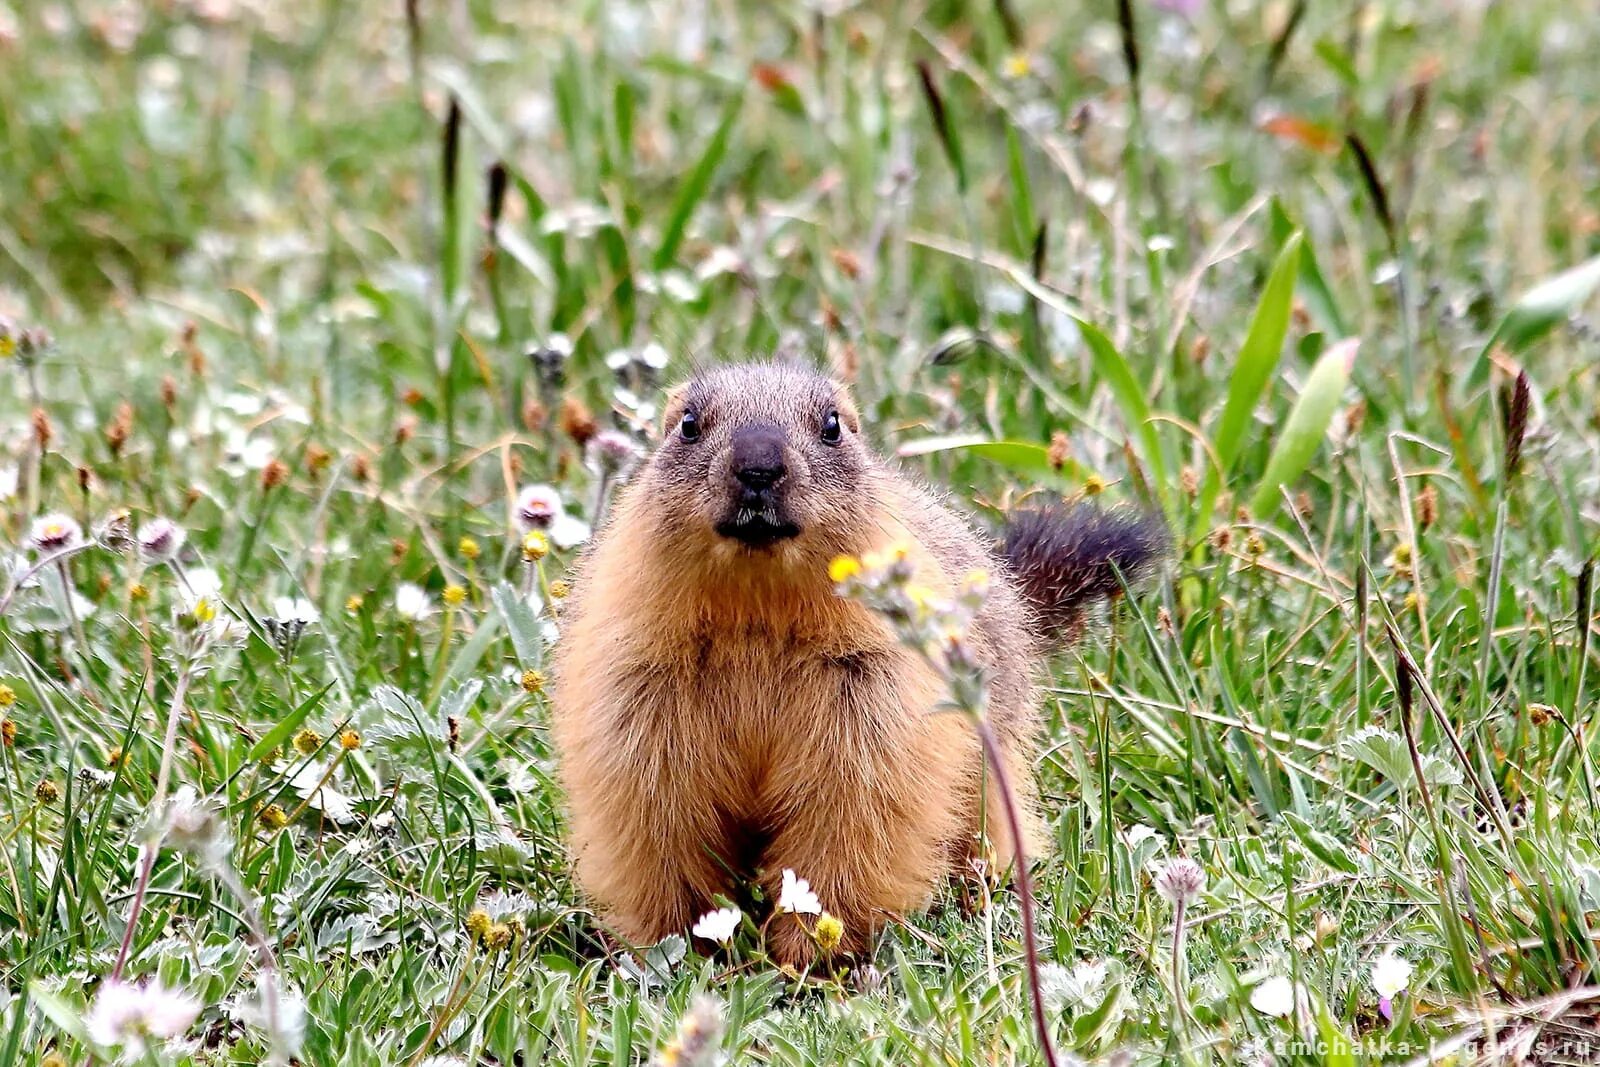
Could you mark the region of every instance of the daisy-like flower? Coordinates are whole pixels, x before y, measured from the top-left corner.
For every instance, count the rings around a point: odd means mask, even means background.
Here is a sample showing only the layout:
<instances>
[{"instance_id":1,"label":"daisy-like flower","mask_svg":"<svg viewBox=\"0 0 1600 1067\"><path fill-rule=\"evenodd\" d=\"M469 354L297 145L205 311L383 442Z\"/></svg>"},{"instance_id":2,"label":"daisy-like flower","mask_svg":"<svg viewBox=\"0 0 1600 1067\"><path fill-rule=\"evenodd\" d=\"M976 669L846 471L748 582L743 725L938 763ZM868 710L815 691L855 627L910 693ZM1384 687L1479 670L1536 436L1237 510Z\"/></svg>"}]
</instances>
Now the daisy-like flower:
<instances>
[{"instance_id":1,"label":"daisy-like flower","mask_svg":"<svg viewBox=\"0 0 1600 1067\"><path fill-rule=\"evenodd\" d=\"M552 522L548 534L551 541L558 547L564 549L571 549L587 541L591 534L591 528L588 523L565 511L561 511Z\"/></svg>"},{"instance_id":2,"label":"daisy-like flower","mask_svg":"<svg viewBox=\"0 0 1600 1067\"><path fill-rule=\"evenodd\" d=\"M215 570L208 568L194 568L183 571L183 579L180 583L180 600L185 610L192 613L202 601L209 601L214 608L220 597L222 581Z\"/></svg>"},{"instance_id":3,"label":"daisy-like flower","mask_svg":"<svg viewBox=\"0 0 1600 1067\"><path fill-rule=\"evenodd\" d=\"M1373 987L1379 995L1379 1010L1385 1019L1392 1019L1393 998L1407 989L1413 972L1413 965L1407 960L1397 955L1391 947L1373 964L1370 977Z\"/></svg>"},{"instance_id":4,"label":"daisy-like flower","mask_svg":"<svg viewBox=\"0 0 1600 1067\"><path fill-rule=\"evenodd\" d=\"M142 1058L149 1038L168 1039L182 1036L193 1023L201 1008L200 1001L180 991L167 989L157 981L136 985L116 980L108 980L100 987L93 1004L84 1018L86 1032L93 1043L104 1048L121 1048L132 1059Z\"/></svg>"},{"instance_id":5,"label":"daisy-like flower","mask_svg":"<svg viewBox=\"0 0 1600 1067\"><path fill-rule=\"evenodd\" d=\"M290 788L313 808L334 823L347 824L357 820L353 801L330 782L323 782L324 768L313 762L306 762L295 771L289 782ZM282 774L288 771L289 764L279 764L276 769Z\"/></svg>"},{"instance_id":6,"label":"daisy-like flower","mask_svg":"<svg viewBox=\"0 0 1600 1067\"><path fill-rule=\"evenodd\" d=\"M303 1042L306 1019L306 1004L303 996L292 985L280 983L276 970L263 970L257 973L255 994L231 1004L230 1013L239 1021L263 1032L266 1038L267 1056L263 1063L277 1067L288 1064L299 1054Z\"/></svg>"},{"instance_id":7,"label":"daisy-like flower","mask_svg":"<svg viewBox=\"0 0 1600 1067\"><path fill-rule=\"evenodd\" d=\"M588 445L593 463L603 474L610 476L625 473L639 455L639 449L632 439L620 431L607 429L597 433Z\"/></svg>"},{"instance_id":8,"label":"daisy-like flower","mask_svg":"<svg viewBox=\"0 0 1600 1067\"><path fill-rule=\"evenodd\" d=\"M29 545L38 552L46 555L77 546L83 539L82 529L77 522L65 514L51 513L37 518L31 526L28 541Z\"/></svg>"},{"instance_id":9,"label":"daisy-like flower","mask_svg":"<svg viewBox=\"0 0 1600 1067\"><path fill-rule=\"evenodd\" d=\"M730 943L738 929L743 917L742 910L731 907L712 910L700 917L692 927L692 932L694 936L726 945Z\"/></svg>"},{"instance_id":10,"label":"daisy-like flower","mask_svg":"<svg viewBox=\"0 0 1600 1067\"><path fill-rule=\"evenodd\" d=\"M522 489L513 507L513 517L518 530L526 536L536 532L545 536L559 548L568 549L587 541L591 532L589 525L566 511L560 493L555 487L545 484L535 484Z\"/></svg>"},{"instance_id":11,"label":"daisy-like flower","mask_svg":"<svg viewBox=\"0 0 1600 1067\"><path fill-rule=\"evenodd\" d=\"M1294 1011L1295 990L1289 979L1283 976L1272 976L1262 982L1251 992L1250 1001L1252 1008L1262 1014L1278 1018L1286 1018Z\"/></svg>"},{"instance_id":12,"label":"daisy-like flower","mask_svg":"<svg viewBox=\"0 0 1600 1067\"><path fill-rule=\"evenodd\" d=\"M1049 963L1041 965L1039 974L1040 986L1048 1007L1056 1013L1068 1006L1090 1006L1104 985L1107 973L1107 964L1103 961L1079 960L1069 969L1059 964Z\"/></svg>"},{"instance_id":13,"label":"daisy-like flower","mask_svg":"<svg viewBox=\"0 0 1600 1067\"><path fill-rule=\"evenodd\" d=\"M521 489L514 506L513 516L518 528L524 533L535 531L548 531L555 520L563 511L563 504L559 491L547 484L534 484Z\"/></svg>"},{"instance_id":14,"label":"daisy-like flower","mask_svg":"<svg viewBox=\"0 0 1600 1067\"><path fill-rule=\"evenodd\" d=\"M419 621L431 615L434 609L431 598L423 588L411 582L401 582L396 589L394 599L396 612L403 618L414 621Z\"/></svg>"},{"instance_id":15,"label":"daisy-like flower","mask_svg":"<svg viewBox=\"0 0 1600 1067\"><path fill-rule=\"evenodd\" d=\"M807 880L798 878L792 869L784 869L782 873L782 882L778 904L779 911L797 914L821 914L822 906L817 894L812 891Z\"/></svg>"},{"instance_id":16,"label":"daisy-like flower","mask_svg":"<svg viewBox=\"0 0 1600 1067\"><path fill-rule=\"evenodd\" d=\"M164 517L156 517L141 525L136 538L139 555L148 564L167 563L176 558L186 539L186 531L171 520Z\"/></svg>"},{"instance_id":17,"label":"daisy-like flower","mask_svg":"<svg viewBox=\"0 0 1600 1067\"><path fill-rule=\"evenodd\" d=\"M1185 904L1197 897L1204 889L1206 882L1205 872L1197 863L1186 857L1179 857L1169 862L1155 878L1155 888L1167 900L1174 905Z\"/></svg>"},{"instance_id":18,"label":"daisy-like flower","mask_svg":"<svg viewBox=\"0 0 1600 1067\"><path fill-rule=\"evenodd\" d=\"M182 786L167 800L161 815L161 824L165 839L171 846L188 853L205 868L218 869L227 864L232 848L232 841L228 829L218 817L215 807L201 798L194 787L186 784Z\"/></svg>"},{"instance_id":19,"label":"daisy-like flower","mask_svg":"<svg viewBox=\"0 0 1600 1067\"><path fill-rule=\"evenodd\" d=\"M273 618L282 623L297 624L302 628L312 626L320 620L320 612L307 598L281 596L275 598L273 604Z\"/></svg>"}]
</instances>

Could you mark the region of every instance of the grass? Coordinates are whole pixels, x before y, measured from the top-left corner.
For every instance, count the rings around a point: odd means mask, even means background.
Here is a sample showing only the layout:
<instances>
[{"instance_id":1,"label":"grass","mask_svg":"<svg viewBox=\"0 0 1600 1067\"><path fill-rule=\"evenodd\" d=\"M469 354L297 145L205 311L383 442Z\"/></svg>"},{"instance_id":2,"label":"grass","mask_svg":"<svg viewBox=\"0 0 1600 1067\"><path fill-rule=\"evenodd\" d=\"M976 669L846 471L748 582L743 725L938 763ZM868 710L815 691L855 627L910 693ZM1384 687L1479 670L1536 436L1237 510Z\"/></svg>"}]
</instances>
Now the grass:
<instances>
[{"instance_id":1,"label":"grass","mask_svg":"<svg viewBox=\"0 0 1600 1067\"><path fill-rule=\"evenodd\" d=\"M1446 1045L1463 1063L1553 1059L1593 1041L1600 842L1596 842L1592 564L1600 524L1600 361L1585 304L1599 277L1599 43L1567 5L101 2L0 5L0 308L11 330L0 402L0 1063L98 1062L85 1008L113 973L183 988L201 1012L145 1058L172 1063L640 1063L667 1047L687 1012L734 1063L1036 1063L1014 893L957 897L890 929L873 961L838 981L801 983L772 970L747 934L732 953L704 959L674 942L635 961L600 938L562 849L542 670L571 546L528 568L506 519L517 488L547 481L594 520L601 480L578 442L594 420L646 440L662 387L695 364L753 353L806 354L853 380L880 446L994 521L1037 488L1163 507L1181 545L1166 576L1048 676L1046 756L1037 768L1054 842L1034 873L1055 1043L1066 1054L1121 1063L1420 1061ZM94 545L10 588L39 558L29 534L47 512L98 530L120 508L137 528L168 515L188 542L175 566ZM1173 911L1153 875L1174 856L1196 859L1208 877L1172 961ZM500 951L474 947L467 914L492 892L524 932ZM188 836L142 852L150 812L196 795ZM230 635L174 621L209 569ZM252 1014L264 973L286 1008L303 999L303 1035ZM1389 951L1414 966L1386 1008L1370 981ZM277 640L288 596L317 614L298 641ZM426 589L433 611L396 611L402 582Z\"/></svg>"}]
</instances>

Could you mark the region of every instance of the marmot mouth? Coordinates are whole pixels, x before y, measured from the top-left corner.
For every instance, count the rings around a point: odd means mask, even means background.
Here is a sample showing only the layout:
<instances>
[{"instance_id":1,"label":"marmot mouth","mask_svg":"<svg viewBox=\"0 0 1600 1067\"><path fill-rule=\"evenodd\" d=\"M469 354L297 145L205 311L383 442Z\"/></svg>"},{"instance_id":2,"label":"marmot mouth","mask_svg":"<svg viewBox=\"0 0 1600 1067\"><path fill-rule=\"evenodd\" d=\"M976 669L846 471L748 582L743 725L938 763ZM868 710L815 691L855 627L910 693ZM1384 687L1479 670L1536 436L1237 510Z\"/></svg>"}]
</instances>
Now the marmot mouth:
<instances>
[{"instance_id":1,"label":"marmot mouth","mask_svg":"<svg viewBox=\"0 0 1600 1067\"><path fill-rule=\"evenodd\" d=\"M799 526L782 515L773 507L760 508L740 507L735 512L718 524L715 529L718 534L736 540L749 547L765 547L798 536L801 532Z\"/></svg>"}]
</instances>

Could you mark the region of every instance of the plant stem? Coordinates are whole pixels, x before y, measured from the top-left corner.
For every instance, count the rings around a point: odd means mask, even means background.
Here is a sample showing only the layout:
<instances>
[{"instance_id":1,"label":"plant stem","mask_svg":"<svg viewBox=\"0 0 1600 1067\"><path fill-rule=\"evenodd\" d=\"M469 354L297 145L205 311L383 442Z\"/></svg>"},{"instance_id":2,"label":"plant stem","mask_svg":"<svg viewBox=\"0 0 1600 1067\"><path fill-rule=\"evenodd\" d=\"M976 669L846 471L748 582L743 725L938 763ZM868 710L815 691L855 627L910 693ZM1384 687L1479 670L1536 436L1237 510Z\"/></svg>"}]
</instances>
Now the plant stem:
<instances>
[{"instance_id":1,"label":"plant stem","mask_svg":"<svg viewBox=\"0 0 1600 1067\"><path fill-rule=\"evenodd\" d=\"M1009 778L992 728L984 716L975 714L972 718L991 768L1012 839L1016 883L1018 888L1023 929L1025 960L1034 1019L1043 1059L1047 1067L1057 1067L1058 1062L1050 1035L1038 972L1038 956L1034 920L1034 904L1021 822Z\"/></svg>"}]
</instances>

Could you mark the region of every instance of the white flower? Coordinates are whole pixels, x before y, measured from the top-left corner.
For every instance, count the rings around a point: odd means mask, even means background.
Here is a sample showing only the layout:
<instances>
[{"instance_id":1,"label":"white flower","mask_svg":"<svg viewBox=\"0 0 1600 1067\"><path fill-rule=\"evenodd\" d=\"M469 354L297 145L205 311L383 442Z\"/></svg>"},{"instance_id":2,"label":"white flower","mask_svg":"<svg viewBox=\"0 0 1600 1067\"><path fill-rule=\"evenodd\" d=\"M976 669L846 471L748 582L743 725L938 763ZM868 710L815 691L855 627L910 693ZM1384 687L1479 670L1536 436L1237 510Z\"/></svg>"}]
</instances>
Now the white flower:
<instances>
[{"instance_id":1,"label":"white flower","mask_svg":"<svg viewBox=\"0 0 1600 1067\"><path fill-rule=\"evenodd\" d=\"M221 590L221 580L217 572L209 568L192 568L182 572L180 584L180 600L186 611L191 613L203 601L208 601L215 607L220 598Z\"/></svg>"},{"instance_id":2,"label":"white flower","mask_svg":"<svg viewBox=\"0 0 1600 1067\"><path fill-rule=\"evenodd\" d=\"M176 558L186 539L185 530L169 519L162 517L155 517L141 526L137 535L138 552L144 561L151 564L168 562Z\"/></svg>"},{"instance_id":3,"label":"white flower","mask_svg":"<svg viewBox=\"0 0 1600 1067\"><path fill-rule=\"evenodd\" d=\"M414 583L402 582L397 586L394 599L396 612L402 617L414 621L419 621L431 615L434 609L429 594L422 588Z\"/></svg>"},{"instance_id":4,"label":"white flower","mask_svg":"<svg viewBox=\"0 0 1600 1067\"><path fill-rule=\"evenodd\" d=\"M1055 1014L1069 1006L1090 1006L1103 986L1108 968L1104 961L1079 960L1070 969L1054 962L1041 964L1039 970L1040 991L1048 1010Z\"/></svg>"},{"instance_id":5,"label":"white flower","mask_svg":"<svg viewBox=\"0 0 1600 1067\"><path fill-rule=\"evenodd\" d=\"M1288 978L1281 976L1272 976L1260 983L1252 992L1250 999L1251 1006L1257 1011L1268 1016L1283 1018L1288 1017L1294 1010L1295 993L1293 985Z\"/></svg>"},{"instance_id":6,"label":"white flower","mask_svg":"<svg viewBox=\"0 0 1600 1067\"><path fill-rule=\"evenodd\" d=\"M1205 872L1196 862L1185 857L1172 859L1154 879L1155 889L1172 904L1185 904L1199 895L1204 889L1206 882Z\"/></svg>"},{"instance_id":7,"label":"white flower","mask_svg":"<svg viewBox=\"0 0 1600 1067\"><path fill-rule=\"evenodd\" d=\"M1039 965L1037 979L1041 998L1047 1011L1053 1014L1058 1013L1068 1004L1067 986L1070 981L1070 975L1066 967L1054 962L1046 962Z\"/></svg>"},{"instance_id":8,"label":"white flower","mask_svg":"<svg viewBox=\"0 0 1600 1067\"><path fill-rule=\"evenodd\" d=\"M1154 839L1159 843L1162 836L1153 828L1145 824L1140 823L1128 829L1124 834L1124 840L1129 850L1136 852L1145 841Z\"/></svg>"},{"instance_id":9,"label":"white flower","mask_svg":"<svg viewBox=\"0 0 1600 1067\"><path fill-rule=\"evenodd\" d=\"M132 1059L143 1056L147 1038L169 1039L181 1036L193 1023L201 1008L200 1002L184 993L163 987L158 980L135 986L118 980L108 980L100 988L84 1020L87 1033L92 1043L105 1048L124 1048Z\"/></svg>"},{"instance_id":10,"label":"white flower","mask_svg":"<svg viewBox=\"0 0 1600 1067\"><path fill-rule=\"evenodd\" d=\"M28 539L30 546L42 554L51 554L77 545L82 542L83 536L81 528L77 522L65 514L51 513L40 517L33 522Z\"/></svg>"},{"instance_id":11,"label":"white flower","mask_svg":"<svg viewBox=\"0 0 1600 1067\"><path fill-rule=\"evenodd\" d=\"M238 1020L263 1032L267 1040L267 1058L262 1062L273 1067L282 1067L299 1054L304 1035L306 1008L304 998L291 986L280 985L275 971L264 970L257 973L255 996L236 1004L231 1011Z\"/></svg>"},{"instance_id":12,"label":"white flower","mask_svg":"<svg viewBox=\"0 0 1600 1067\"><path fill-rule=\"evenodd\" d=\"M356 820L353 801L330 783L322 783L324 768L312 762L306 762L295 771L289 783L291 789L311 806L335 823L346 824ZM289 765L280 763L277 768L280 773L284 773Z\"/></svg>"},{"instance_id":13,"label":"white flower","mask_svg":"<svg viewBox=\"0 0 1600 1067\"><path fill-rule=\"evenodd\" d=\"M563 510L553 519L547 532L550 539L559 549L570 549L587 541L591 534L591 525Z\"/></svg>"},{"instance_id":14,"label":"white flower","mask_svg":"<svg viewBox=\"0 0 1600 1067\"><path fill-rule=\"evenodd\" d=\"M731 941L741 922L743 915L740 909L731 907L711 911L702 916L691 928L694 936L713 941L726 945Z\"/></svg>"},{"instance_id":15,"label":"white flower","mask_svg":"<svg viewBox=\"0 0 1600 1067\"><path fill-rule=\"evenodd\" d=\"M1390 948L1373 964L1370 977L1373 986L1381 998L1392 998L1407 988L1413 972L1413 965Z\"/></svg>"},{"instance_id":16,"label":"white flower","mask_svg":"<svg viewBox=\"0 0 1600 1067\"><path fill-rule=\"evenodd\" d=\"M304 598L279 596L275 598L273 606L273 618L282 623L297 623L304 627L317 623L320 619L320 614L314 604Z\"/></svg>"},{"instance_id":17,"label":"white flower","mask_svg":"<svg viewBox=\"0 0 1600 1067\"><path fill-rule=\"evenodd\" d=\"M782 873L782 884L778 904L779 911L800 914L821 914L822 906L818 897L811 889L807 880L798 878L792 869L784 869Z\"/></svg>"}]
</instances>

